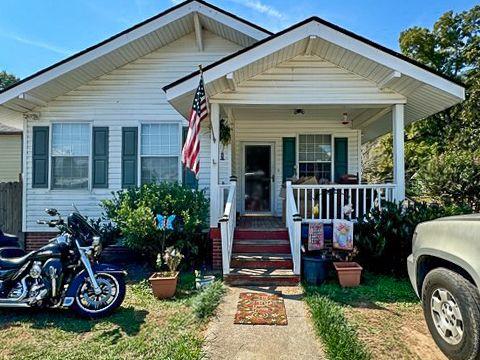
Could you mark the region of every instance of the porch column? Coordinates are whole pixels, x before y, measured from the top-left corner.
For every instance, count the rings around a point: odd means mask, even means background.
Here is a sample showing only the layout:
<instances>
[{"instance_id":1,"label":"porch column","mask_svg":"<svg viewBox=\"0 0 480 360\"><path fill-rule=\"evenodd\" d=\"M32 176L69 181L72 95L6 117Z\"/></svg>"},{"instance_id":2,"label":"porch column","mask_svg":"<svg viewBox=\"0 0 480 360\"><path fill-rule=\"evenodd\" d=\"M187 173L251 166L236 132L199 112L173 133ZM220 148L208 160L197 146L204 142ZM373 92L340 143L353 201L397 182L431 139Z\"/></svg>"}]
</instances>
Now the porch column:
<instances>
[{"instance_id":1,"label":"porch column","mask_svg":"<svg viewBox=\"0 0 480 360\"><path fill-rule=\"evenodd\" d=\"M404 148L404 104L395 104L392 109L392 121L393 143L393 171L394 183L396 184L395 197L395 201L403 201L405 198L405 171Z\"/></svg>"},{"instance_id":2,"label":"porch column","mask_svg":"<svg viewBox=\"0 0 480 360\"><path fill-rule=\"evenodd\" d=\"M211 133L211 152L210 175L210 227L214 228L218 227L219 215L219 140L220 115L219 104L213 102L210 106Z\"/></svg>"}]
</instances>

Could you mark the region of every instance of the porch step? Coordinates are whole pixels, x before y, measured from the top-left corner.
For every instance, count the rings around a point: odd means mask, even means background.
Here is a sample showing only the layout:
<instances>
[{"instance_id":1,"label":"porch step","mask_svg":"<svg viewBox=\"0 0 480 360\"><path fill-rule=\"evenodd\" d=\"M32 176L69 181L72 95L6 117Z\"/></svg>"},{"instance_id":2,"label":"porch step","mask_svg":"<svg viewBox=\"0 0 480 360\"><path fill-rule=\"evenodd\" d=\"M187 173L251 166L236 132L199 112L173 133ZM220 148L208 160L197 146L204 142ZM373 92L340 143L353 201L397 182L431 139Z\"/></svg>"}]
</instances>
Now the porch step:
<instances>
[{"instance_id":1,"label":"porch step","mask_svg":"<svg viewBox=\"0 0 480 360\"><path fill-rule=\"evenodd\" d=\"M300 281L300 276L293 274L293 271L289 269L270 269L258 268L254 269L246 268L235 268L230 270L230 274L224 275L224 281L228 284L233 286L252 285L258 285L293 286L298 285Z\"/></svg>"},{"instance_id":2,"label":"porch step","mask_svg":"<svg viewBox=\"0 0 480 360\"><path fill-rule=\"evenodd\" d=\"M233 253L231 261L231 266L234 268L246 268L253 269L257 268L276 269L274 268L283 269L291 269L293 266L292 258L290 254L279 254L257 253Z\"/></svg>"},{"instance_id":3,"label":"porch step","mask_svg":"<svg viewBox=\"0 0 480 360\"><path fill-rule=\"evenodd\" d=\"M286 254L290 254L290 247L289 240L279 239L235 239L233 245L233 253L255 253Z\"/></svg>"},{"instance_id":4,"label":"porch step","mask_svg":"<svg viewBox=\"0 0 480 360\"><path fill-rule=\"evenodd\" d=\"M234 236L235 239L279 239L288 240L289 238L288 230L286 229L278 228L266 230L267 229L240 229L238 227L235 231Z\"/></svg>"}]
</instances>

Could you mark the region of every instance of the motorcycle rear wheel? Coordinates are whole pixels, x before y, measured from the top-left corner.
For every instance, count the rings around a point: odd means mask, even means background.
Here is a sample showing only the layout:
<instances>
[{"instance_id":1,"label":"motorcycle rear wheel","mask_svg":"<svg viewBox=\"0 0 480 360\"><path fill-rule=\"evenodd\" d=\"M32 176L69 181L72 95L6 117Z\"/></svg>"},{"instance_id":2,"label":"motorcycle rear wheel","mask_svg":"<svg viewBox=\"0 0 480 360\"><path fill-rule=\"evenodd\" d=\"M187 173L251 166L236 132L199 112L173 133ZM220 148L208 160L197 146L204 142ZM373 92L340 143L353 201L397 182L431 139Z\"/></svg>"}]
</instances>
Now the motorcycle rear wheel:
<instances>
[{"instance_id":1,"label":"motorcycle rear wheel","mask_svg":"<svg viewBox=\"0 0 480 360\"><path fill-rule=\"evenodd\" d=\"M126 288L124 276L122 274L100 273L95 274L97 282L102 290L102 294L95 294L93 287L88 277L81 283L76 291L76 295L73 303L72 308L79 316L92 319L106 316L110 314L121 305L125 297L126 292Z\"/></svg>"}]
</instances>

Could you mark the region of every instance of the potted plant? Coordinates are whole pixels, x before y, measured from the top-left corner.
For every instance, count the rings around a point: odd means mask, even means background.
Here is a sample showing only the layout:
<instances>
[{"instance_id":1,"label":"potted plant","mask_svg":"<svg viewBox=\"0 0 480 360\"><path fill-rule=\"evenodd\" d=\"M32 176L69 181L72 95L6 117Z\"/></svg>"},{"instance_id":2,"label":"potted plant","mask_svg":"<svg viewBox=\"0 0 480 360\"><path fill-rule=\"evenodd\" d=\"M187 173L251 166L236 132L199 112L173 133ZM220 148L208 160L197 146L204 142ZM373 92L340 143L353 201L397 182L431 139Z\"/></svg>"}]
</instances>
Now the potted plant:
<instances>
[{"instance_id":1,"label":"potted plant","mask_svg":"<svg viewBox=\"0 0 480 360\"><path fill-rule=\"evenodd\" d=\"M353 261L357 253L357 249L353 247L353 225L350 220L353 212L353 208L351 204L347 204L343 209L345 216L348 221L342 220L334 220L333 225L333 248L336 250L331 253L337 260L341 260L333 263L338 275L339 282L342 287L352 287L360 285L361 275L363 268L358 263Z\"/></svg>"},{"instance_id":2,"label":"potted plant","mask_svg":"<svg viewBox=\"0 0 480 360\"><path fill-rule=\"evenodd\" d=\"M342 287L354 287L360 285L361 275L363 269L357 262L351 261L356 255L356 248L351 252L344 254L336 252L333 253L334 256L338 261L333 262L334 267L337 272L339 282Z\"/></svg>"},{"instance_id":3,"label":"potted plant","mask_svg":"<svg viewBox=\"0 0 480 360\"><path fill-rule=\"evenodd\" d=\"M157 271L149 279L155 297L159 299L171 298L175 294L178 278L178 272L177 270L180 263L184 256L176 249L173 246L166 249L163 255L163 259L169 271L161 271L163 264L161 252L157 257Z\"/></svg>"}]
</instances>

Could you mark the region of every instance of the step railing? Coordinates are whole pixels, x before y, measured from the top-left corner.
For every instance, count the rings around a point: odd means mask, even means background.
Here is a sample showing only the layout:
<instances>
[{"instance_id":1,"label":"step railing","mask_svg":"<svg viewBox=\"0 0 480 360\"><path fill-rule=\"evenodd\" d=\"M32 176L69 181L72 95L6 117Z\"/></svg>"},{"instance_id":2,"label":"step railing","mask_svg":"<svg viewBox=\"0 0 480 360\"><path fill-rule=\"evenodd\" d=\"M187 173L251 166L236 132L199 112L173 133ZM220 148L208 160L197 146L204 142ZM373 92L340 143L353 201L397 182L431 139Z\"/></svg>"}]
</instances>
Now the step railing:
<instances>
[{"instance_id":1,"label":"step railing","mask_svg":"<svg viewBox=\"0 0 480 360\"><path fill-rule=\"evenodd\" d=\"M301 274L301 223L302 219L297 210L297 206L295 200L291 181L286 181L286 224L288 231L289 235L290 247L292 256L293 264L293 272L296 276Z\"/></svg>"},{"instance_id":2,"label":"step railing","mask_svg":"<svg viewBox=\"0 0 480 360\"><path fill-rule=\"evenodd\" d=\"M293 193L299 214L305 222L317 221L327 223L335 219L345 219L345 207L349 207L352 211L350 218L353 220L359 219L369 212L374 208L381 208L384 200L393 201L395 197L395 184L362 184L358 185L292 185Z\"/></svg>"},{"instance_id":3,"label":"step railing","mask_svg":"<svg viewBox=\"0 0 480 360\"><path fill-rule=\"evenodd\" d=\"M230 273L230 263L233 245L234 235L236 224L236 177L231 176L230 182L223 215L219 220L220 224L222 247L222 260L223 274L226 275Z\"/></svg>"}]
</instances>

